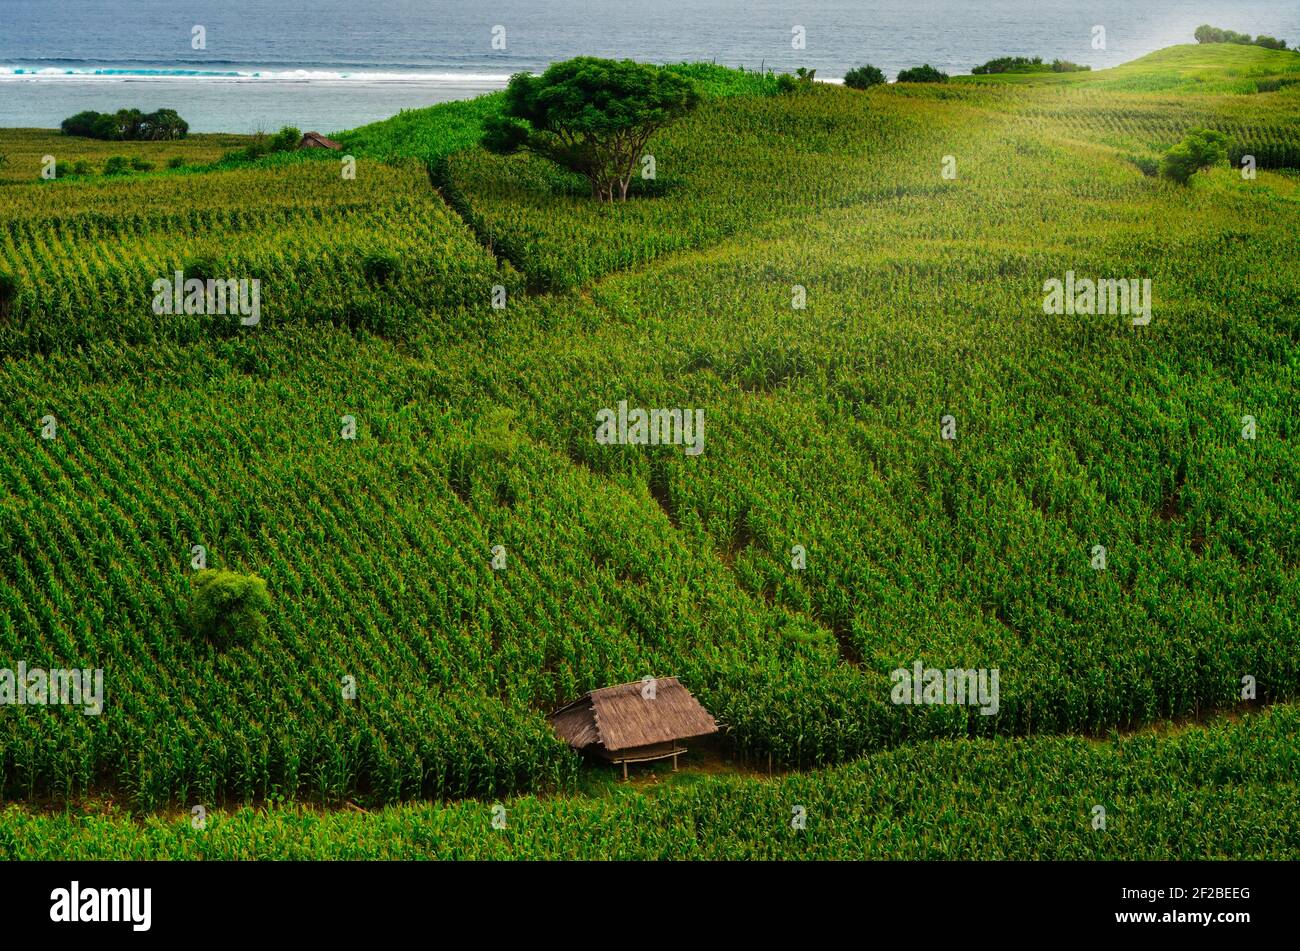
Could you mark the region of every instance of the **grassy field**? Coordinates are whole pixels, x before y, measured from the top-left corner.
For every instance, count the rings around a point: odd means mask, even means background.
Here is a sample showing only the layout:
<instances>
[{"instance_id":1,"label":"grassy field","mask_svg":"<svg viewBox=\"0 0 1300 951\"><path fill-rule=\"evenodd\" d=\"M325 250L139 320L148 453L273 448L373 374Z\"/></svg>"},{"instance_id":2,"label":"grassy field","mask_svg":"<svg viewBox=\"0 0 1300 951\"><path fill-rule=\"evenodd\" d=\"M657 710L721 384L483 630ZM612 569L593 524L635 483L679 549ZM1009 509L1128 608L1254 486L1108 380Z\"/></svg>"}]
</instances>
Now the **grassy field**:
<instances>
[{"instance_id":1,"label":"grassy field","mask_svg":"<svg viewBox=\"0 0 1300 951\"><path fill-rule=\"evenodd\" d=\"M0 330L0 667L103 667L108 697L99 717L60 707L0 707L0 840L0 856L829 856L1298 857L1294 701L1300 698L1298 524L1300 373L1300 85L1284 85L1300 56L1248 47L1174 47L1114 70L779 94L771 77L684 66L709 93L699 112L652 143L659 177L624 206L593 205L576 182L527 158L496 158L472 145L499 96L414 111L340 136L358 162L355 180L341 177L337 157L33 183L13 156L56 146L26 130L0 131L9 184L0 186L0 269L16 281ZM657 794L611 789L553 736L543 714L580 691L650 675L678 675L725 725L724 749L798 771L779 780L687 775ZM255 646L219 653L186 631L192 545L205 546L210 564L260 574L273 595L269 629ZM197 266L262 280L261 323L150 311L152 280ZM596 444L595 412L618 403L705 409L706 451ZM926 666L999 669L1000 709L891 704L889 672L921 660ZM1044 281L1066 275L1152 280L1152 317L1043 313ZM1224 166L1179 187L1142 169L1199 124L1228 132L1235 155L1259 153L1256 179ZM1088 737L1270 702L1278 707L1212 729L1093 745ZM369 806L466 796L361 813L237 809L264 800ZM522 819L504 837L481 818L497 795ZM1114 801L1121 815L1104 838L1091 832L1087 809ZM808 836L775 834L800 799L810 801ZM194 803L218 815L200 836L186 825ZM124 803L123 814L87 816L86 799ZM69 813L31 813L36 803L72 803Z\"/></svg>"},{"instance_id":2,"label":"grassy field","mask_svg":"<svg viewBox=\"0 0 1300 951\"><path fill-rule=\"evenodd\" d=\"M30 129L4 129L0 134L0 153L8 159L0 168L0 183L31 183L40 180L47 156L54 157L57 175L71 174L71 169L80 162L88 167L82 179L102 174L104 165L110 157L119 156L151 163L156 169L164 169L171 160L178 159L189 165L205 165L217 162L227 152L248 145L249 136L225 134L195 134L177 141L103 141L73 136L64 136L56 130Z\"/></svg>"}]
</instances>

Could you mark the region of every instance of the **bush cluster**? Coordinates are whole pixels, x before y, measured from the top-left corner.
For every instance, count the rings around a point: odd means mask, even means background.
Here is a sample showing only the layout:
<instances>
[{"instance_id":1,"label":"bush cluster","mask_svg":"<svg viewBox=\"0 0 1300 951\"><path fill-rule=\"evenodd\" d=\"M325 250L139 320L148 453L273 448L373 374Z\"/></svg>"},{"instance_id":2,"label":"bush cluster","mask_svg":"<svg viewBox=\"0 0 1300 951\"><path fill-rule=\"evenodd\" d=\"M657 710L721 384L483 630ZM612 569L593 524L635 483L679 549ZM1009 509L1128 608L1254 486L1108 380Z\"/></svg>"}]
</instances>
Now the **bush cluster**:
<instances>
[{"instance_id":1,"label":"bush cluster","mask_svg":"<svg viewBox=\"0 0 1300 951\"><path fill-rule=\"evenodd\" d=\"M246 162L255 161L268 155L286 152L295 151L302 138L302 133L297 127L284 126L276 134L268 136L264 133L259 133L253 137L253 141L248 147L228 153L223 157L224 161Z\"/></svg>"},{"instance_id":2,"label":"bush cluster","mask_svg":"<svg viewBox=\"0 0 1300 951\"><path fill-rule=\"evenodd\" d=\"M1091 70L1090 66L1078 64L1065 60L1057 59L1045 64L1040 56L1031 58L1016 56L1007 56L993 59L972 69L972 74L981 75L1007 73L1070 72Z\"/></svg>"},{"instance_id":3,"label":"bush cluster","mask_svg":"<svg viewBox=\"0 0 1300 951\"><path fill-rule=\"evenodd\" d=\"M848 71L844 77L844 85L850 88L859 89L866 89L872 86L885 83L885 76L880 69L868 64Z\"/></svg>"},{"instance_id":4,"label":"bush cluster","mask_svg":"<svg viewBox=\"0 0 1300 951\"><path fill-rule=\"evenodd\" d=\"M1262 34L1252 40L1249 34L1217 28L1207 24L1199 26L1195 31L1194 36L1198 43L1204 44L1223 43L1230 43L1246 45L1255 45L1265 48L1279 50L1287 49L1286 41Z\"/></svg>"},{"instance_id":5,"label":"bush cluster","mask_svg":"<svg viewBox=\"0 0 1300 951\"><path fill-rule=\"evenodd\" d=\"M163 109L147 114L138 109L124 109L114 113L101 113L94 111L84 111L64 120L61 124L62 134L111 141L158 141L180 139L188 135L189 124L180 117L175 110Z\"/></svg>"},{"instance_id":6,"label":"bush cluster","mask_svg":"<svg viewBox=\"0 0 1300 951\"><path fill-rule=\"evenodd\" d=\"M943 83L948 81L949 76L926 63L921 66L900 71L897 78L897 82L904 83Z\"/></svg>"}]
</instances>

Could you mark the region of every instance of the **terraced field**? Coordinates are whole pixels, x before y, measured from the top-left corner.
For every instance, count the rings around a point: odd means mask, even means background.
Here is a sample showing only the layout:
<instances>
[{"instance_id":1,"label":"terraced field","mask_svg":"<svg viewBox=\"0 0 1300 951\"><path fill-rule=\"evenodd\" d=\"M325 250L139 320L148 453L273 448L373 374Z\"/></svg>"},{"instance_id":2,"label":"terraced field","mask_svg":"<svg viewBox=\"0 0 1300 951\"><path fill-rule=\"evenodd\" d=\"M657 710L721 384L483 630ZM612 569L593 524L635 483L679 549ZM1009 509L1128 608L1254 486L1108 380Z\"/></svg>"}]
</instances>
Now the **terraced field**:
<instances>
[{"instance_id":1,"label":"terraced field","mask_svg":"<svg viewBox=\"0 0 1300 951\"><path fill-rule=\"evenodd\" d=\"M153 282L175 275L241 274L266 287L259 316L269 329L281 324L325 322L382 331L399 338L404 328L422 319L490 300L493 285L519 286L516 276L502 271L428 185L425 170L415 162L397 166L361 161L353 178L344 178L340 161L331 159L181 176L168 175L0 190L5 230L0 235L0 266L15 277L19 287L0 335L0 353L48 352L113 339L139 344L194 340L237 331L237 320L217 324L200 314L155 313Z\"/></svg>"},{"instance_id":2,"label":"terraced field","mask_svg":"<svg viewBox=\"0 0 1300 951\"><path fill-rule=\"evenodd\" d=\"M654 145L659 178L624 207L595 206L567 179L528 159L488 156L466 133L498 100L413 112L342 137L359 159L356 180L341 178L336 156L250 168L0 187L0 266L18 286L0 330L0 665L104 667L108 698L99 717L60 707L0 710L0 798L75 804L62 818L11 807L0 819L0 855L45 854L244 856L251 828L269 855L947 856L980 835L1018 856L1294 857L1298 595L1300 228L1294 162L1300 86L1255 91L1292 72L1296 54L1178 47L1117 70L1031 80L777 94L764 78L699 68L707 103ZM551 732L543 714L579 692L652 674L678 675L725 725L721 755L803 772L775 781L743 776L685 782L658 795L610 792ZM273 594L269 629L255 646L218 653L184 629L194 545L215 565L261 575ZM520 832L492 840L483 802L402 806L369 816L233 812L195 841L177 820L87 819L77 804L109 797L136 811L302 799L327 806L516 795ZM197 260L263 281L264 317L256 327L150 310L151 282ZM1228 131L1236 148L1278 144L1253 180L1225 167L1197 175L1189 189L1144 174L1141 165L1200 123ZM598 445L595 413L618 404L704 408L706 450ZM1000 670L999 709L891 704L891 670L924 665ZM1152 317L1043 313L1044 281L1067 274L1152 280ZM1095 735L1269 704L1271 712L1166 739L1140 737L1101 747L1052 734ZM787 826L792 796L817 803L821 838L768 836L765 821ZM1088 807L1114 800L1134 809L1120 836L1088 839ZM912 838L860 811L877 794L917 807ZM729 831L656 839L656 823L696 823L706 811ZM1050 796L1002 794L1046 770ZM1177 840L1173 817L1192 813L1199 831ZM940 778L968 767L956 802ZM1270 837L1236 835L1267 815Z\"/></svg>"}]
</instances>

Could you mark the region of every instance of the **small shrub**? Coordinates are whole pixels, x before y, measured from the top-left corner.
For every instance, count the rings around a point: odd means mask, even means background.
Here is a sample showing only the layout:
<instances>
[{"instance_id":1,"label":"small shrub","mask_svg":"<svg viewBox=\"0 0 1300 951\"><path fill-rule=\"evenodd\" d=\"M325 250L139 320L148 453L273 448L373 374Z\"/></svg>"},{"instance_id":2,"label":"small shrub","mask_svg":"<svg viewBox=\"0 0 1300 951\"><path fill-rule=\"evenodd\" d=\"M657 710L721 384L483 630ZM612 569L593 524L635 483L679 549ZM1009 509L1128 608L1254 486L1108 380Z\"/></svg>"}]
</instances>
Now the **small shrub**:
<instances>
[{"instance_id":1,"label":"small shrub","mask_svg":"<svg viewBox=\"0 0 1300 951\"><path fill-rule=\"evenodd\" d=\"M252 136L252 140L246 148L226 153L225 160L240 162L249 162L258 160L271 152L271 137L264 132L258 131Z\"/></svg>"},{"instance_id":2,"label":"small shrub","mask_svg":"<svg viewBox=\"0 0 1300 951\"><path fill-rule=\"evenodd\" d=\"M108 175L117 175L127 173L130 169L130 162L128 158L124 156L114 156L107 159L103 167L103 174Z\"/></svg>"},{"instance_id":3,"label":"small shrub","mask_svg":"<svg viewBox=\"0 0 1300 951\"><path fill-rule=\"evenodd\" d=\"M194 279L205 281L218 279L220 271L219 265L211 256L200 255L189 259L181 267L186 280Z\"/></svg>"},{"instance_id":4,"label":"small shrub","mask_svg":"<svg viewBox=\"0 0 1300 951\"><path fill-rule=\"evenodd\" d=\"M363 258L362 269L365 276L372 284L387 284L397 272L400 262L395 254L385 251L376 251L368 254Z\"/></svg>"},{"instance_id":5,"label":"small shrub","mask_svg":"<svg viewBox=\"0 0 1300 951\"><path fill-rule=\"evenodd\" d=\"M16 277L5 271L0 271L0 317L8 316L18 295L18 283Z\"/></svg>"},{"instance_id":6,"label":"small shrub","mask_svg":"<svg viewBox=\"0 0 1300 951\"><path fill-rule=\"evenodd\" d=\"M296 150L302 137L301 133L296 127L284 126L277 133L268 136L265 132L259 131L252 136L252 141L246 148L228 152L223 156L222 161L232 163L243 163L256 161L268 155Z\"/></svg>"},{"instance_id":7,"label":"small shrub","mask_svg":"<svg viewBox=\"0 0 1300 951\"><path fill-rule=\"evenodd\" d=\"M186 160L182 157L177 156L168 160L167 165L167 169L178 169L184 167L186 164Z\"/></svg>"},{"instance_id":8,"label":"small shrub","mask_svg":"<svg viewBox=\"0 0 1300 951\"><path fill-rule=\"evenodd\" d=\"M943 83L948 81L949 76L926 63L921 66L900 71L897 78L897 82L904 83Z\"/></svg>"},{"instance_id":9,"label":"small shrub","mask_svg":"<svg viewBox=\"0 0 1300 951\"><path fill-rule=\"evenodd\" d=\"M804 67L799 67L794 74L781 74L778 78L778 91L782 93L789 93L797 91L811 89L815 81L816 69L810 70Z\"/></svg>"},{"instance_id":10,"label":"small shrub","mask_svg":"<svg viewBox=\"0 0 1300 951\"><path fill-rule=\"evenodd\" d=\"M1085 71L1091 71L1091 66L1078 64L1067 60L1055 59L1051 65L1051 71L1059 73Z\"/></svg>"},{"instance_id":11,"label":"small shrub","mask_svg":"<svg viewBox=\"0 0 1300 951\"><path fill-rule=\"evenodd\" d=\"M1226 163L1228 155L1227 149L1228 137L1223 133L1207 129L1195 129L1190 131L1184 140L1170 148L1160 162L1159 170L1161 176L1186 185L1194 174L1203 169Z\"/></svg>"},{"instance_id":12,"label":"small shrub","mask_svg":"<svg viewBox=\"0 0 1300 951\"><path fill-rule=\"evenodd\" d=\"M881 70L869 64L848 71L844 77L844 86L860 90L885 83L885 76Z\"/></svg>"},{"instance_id":13,"label":"small shrub","mask_svg":"<svg viewBox=\"0 0 1300 951\"><path fill-rule=\"evenodd\" d=\"M1259 80L1256 83L1256 92L1274 92L1293 85L1300 84L1300 77L1274 77L1274 78Z\"/></svg>"},{"instance_id":14,"label":"small shrub","mask_svg":"<svg viewBox=\"0 0 1300 951\"><path fill-rule=\"evenodd\" d=\"M138 171L150 171L154 169L154 163L148 161L140 156L136 156L131 159L131 168Z\"/></svg>"},{"instance_id":15,"label":"small shrub","mask_svg":"<svg viewBox=\"0 0 1300 951\"><path fill-rule=\"evenodd\" d=\"M269 151L275 153L295 150L302 138L301 130L291 126L284 126L271 138Z\"/></svg>"},{"instance_id":16,"label":"small shrub","mask_svg":"<svg viewBox=\"0 0 1300 951\"><path fill-rule=\"evenodd\" d=\"M220 648L251 644L266 627L266 613L270 607L270 598L263 579L230 571L207 569L195 575L192 586L191 622L194 633L209 640Z\"/></svg>"},{"instance_id":17,"label":"small shrub","mask_svg":"<svg viewBox=\"0 0 1300 951\"><path fill-rule=\"evenodd\" d=\"M77 160L72 167L72 175L85 176L93 174L93 168L89 162L85 160Z\"/></svg>"},{"instance_id":18,"label":"small shrub","mask_svg":"<svg viewBox=\"0 0 1300 951\"><path fill-rule=\"evenodd\" d=\"M1137 168L1141 171L1144 176L1153 177L1157 175L1159 171L1160 161L1154 158L1142 156L1130 156L1130 159Z\"/></svg>"}]
</instances>

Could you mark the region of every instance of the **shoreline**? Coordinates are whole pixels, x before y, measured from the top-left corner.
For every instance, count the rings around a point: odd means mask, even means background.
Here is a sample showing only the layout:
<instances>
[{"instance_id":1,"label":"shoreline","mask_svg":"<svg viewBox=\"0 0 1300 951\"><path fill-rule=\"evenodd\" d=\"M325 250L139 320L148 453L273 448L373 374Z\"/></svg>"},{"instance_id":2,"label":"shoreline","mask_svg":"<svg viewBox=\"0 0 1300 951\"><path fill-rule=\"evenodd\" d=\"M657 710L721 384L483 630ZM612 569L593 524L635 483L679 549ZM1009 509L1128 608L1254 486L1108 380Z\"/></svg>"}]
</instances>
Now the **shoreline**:
<instances>
[{"instance_id":1,"label":"shoreline","mask_svg":"<svg viewBox=\"0 0 1300 951\"><path fill-rule=\"evenodd\" d=\"M110 68L91 70L49 70L28 71L12 67L0 67L0 83L25 84L109 84L138 82L147 83L208 84L327 84L350 85L360 84L381 85L389 84L412 85L461 85L506 84L510 74L481 72L378 70L264 69L224 71L155 69L126 70Z\"/></svg>"}]
</instances>

